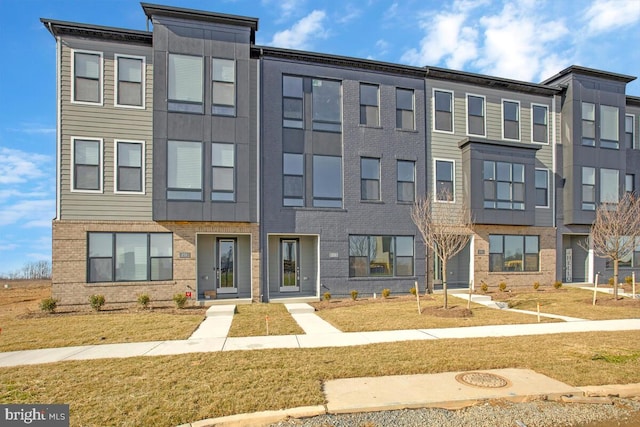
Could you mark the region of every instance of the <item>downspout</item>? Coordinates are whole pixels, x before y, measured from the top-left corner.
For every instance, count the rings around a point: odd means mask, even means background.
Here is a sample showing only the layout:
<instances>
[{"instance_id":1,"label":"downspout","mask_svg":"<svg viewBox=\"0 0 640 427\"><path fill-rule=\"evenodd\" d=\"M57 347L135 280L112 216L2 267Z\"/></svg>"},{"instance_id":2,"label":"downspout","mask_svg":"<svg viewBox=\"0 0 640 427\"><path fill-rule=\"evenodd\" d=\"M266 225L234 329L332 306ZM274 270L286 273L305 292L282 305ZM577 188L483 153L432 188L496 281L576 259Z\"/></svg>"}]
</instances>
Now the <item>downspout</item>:
<instances>
[{"instance_id":1,"label":"downspout","mask_svg":"<svg viewBox=\"0 0 640 427\"><path fill-rule=\"evenodd\" d=\"M262 75L261 70L263 58L263 50L261 47L259 53L257 61L256 76L257 83L256 86L256 124L257 128L256 143L256 166L256 200L257 206L256 206L258 229L259 247L258 247L260 267L258 280L259 284L260 295L258 295L259 302L268 302L268 277L266 270L268 251L265 251L265 242L264 229L261 223L261 219L263 215L260 195L262 190L261 185L261 132L262 130L261 119L262 102L260 94L262 85L261 84Z\"/></svg>"},{"instance_id":2,"label":"downspout","mask_svg":"<svg viewBox=\"0 0 640 427\"><path fill-rule=\"evenodd\" d=\"M59 36L56 36L56 211L54 220L59 220L61 217L61 110L62 106L61 91L61 71L62 53L61 40ZM49 31L53 34L52 23L48 22Z\"/></svg>"}]
</instances>

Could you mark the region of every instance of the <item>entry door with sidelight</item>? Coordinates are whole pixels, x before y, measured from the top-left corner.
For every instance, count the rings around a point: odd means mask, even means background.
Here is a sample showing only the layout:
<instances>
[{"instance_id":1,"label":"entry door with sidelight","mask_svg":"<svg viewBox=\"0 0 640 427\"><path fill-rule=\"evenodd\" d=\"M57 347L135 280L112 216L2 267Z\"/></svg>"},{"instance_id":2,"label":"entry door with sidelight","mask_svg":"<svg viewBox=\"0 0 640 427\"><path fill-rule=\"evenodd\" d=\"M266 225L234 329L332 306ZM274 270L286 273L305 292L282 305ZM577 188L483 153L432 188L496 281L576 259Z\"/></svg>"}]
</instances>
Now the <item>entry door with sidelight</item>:
<instances>
[{"instance_id":1,"label":"entry door with sidelight","mask_svg":"<svg viewBox=\"0 0 640 427\"><path fill-rule=\"evenodd\" d=\"M237 288L235 271L236 255L236 239L217 238L217 252L216 283L217 292L221 294L226 293L237 293Z\"/></svg>"},{"instance_id":2,"label":"entry door with sidelight","mask_svg":"<svg viewBox=\"0 0 640 427\"><path fill-rule=\"evenodd\" d=\"M297 239L283 239L281 242L281 277L280 292L292 292L300 290L299 281L299 243Z\"/></svg>"}]
</instances>

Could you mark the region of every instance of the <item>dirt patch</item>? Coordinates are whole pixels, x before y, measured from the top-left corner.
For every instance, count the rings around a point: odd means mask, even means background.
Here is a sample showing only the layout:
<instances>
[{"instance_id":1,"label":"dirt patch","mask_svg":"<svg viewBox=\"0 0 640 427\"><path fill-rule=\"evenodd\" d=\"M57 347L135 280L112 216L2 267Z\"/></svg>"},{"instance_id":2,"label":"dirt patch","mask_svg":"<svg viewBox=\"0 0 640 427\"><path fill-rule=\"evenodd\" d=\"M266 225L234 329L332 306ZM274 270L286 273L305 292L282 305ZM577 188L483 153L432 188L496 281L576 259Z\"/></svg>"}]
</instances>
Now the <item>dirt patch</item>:
<instances>
[{"instance_id":1,"label":"dirt patch","mask_svg":"<svg viewBox=\"0 0 640 427\"><path fill-rule=\"evenodd\" d=\"M39 311L39 304L42 299L47 298L51 296L51 281L2 280L0 283L0 315L12 315L14 316Z\"/></svg>"},{"instance_id":2,"label":"dirt patch","mask_svg":"<svg viewBox=\"0 0 640 427\"><path fill-rule=\"evenodd\" d=\"M611 296L602 295L604 296L598 295L596 301L596 305L612 307L635 307L640 308L640 299L620 298L616 300ZM592 299L589 299L584 302L591 305L593 301Z\"/></svg>"},{"instance_id":3,"label":"dirt patch","mask_svg":"<svg viewBox=\"0 0 640 427\"><path fill-rule=\"evenodd\" d=\"M473 317L473 312L465 307L459 306L449 306L446 310L442 307L427 307L422 309L422 313L425 314L437 317L446 318L464 318Z\"/></svg>"},{"instance_id":4,"label":"dirt patch","mask_svg":"<svg viewBox=\"0 0 640 427\"><path fill-rule=\"evenodd\" d=\"M405 295L401 296L391 296L387 298L380 297L378 298L359 298L355 300L350 298L326 300L308 303L317 311L333 309L369 304L382 304L392 302L400 302L409 300L416 301L416 297L411 295ZM421 296L419 300L423 301L434 300L434 298L430 296Z\"/></svg>"}]
</instances>

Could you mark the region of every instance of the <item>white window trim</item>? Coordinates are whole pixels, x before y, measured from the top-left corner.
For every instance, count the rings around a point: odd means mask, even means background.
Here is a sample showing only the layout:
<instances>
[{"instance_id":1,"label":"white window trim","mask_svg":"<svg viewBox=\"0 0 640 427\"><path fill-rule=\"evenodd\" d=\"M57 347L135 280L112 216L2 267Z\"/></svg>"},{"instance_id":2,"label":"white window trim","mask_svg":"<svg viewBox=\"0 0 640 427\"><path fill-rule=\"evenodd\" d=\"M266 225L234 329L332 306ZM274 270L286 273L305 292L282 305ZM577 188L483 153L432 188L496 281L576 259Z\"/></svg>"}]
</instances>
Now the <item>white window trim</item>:
<instances>
[{"instance_id":1,"label":"white window trim","mask_svg":"<svg viewBox=\"0 0 640 427\"><path fill-rule=\"evenodd\" d=\"M455 160L451 159L443 158L435 158L434 156L432 169L433 171L433 186L432 184L433 192L433 199L435 203L455 204L457 191L456 190L456 164ZM452 163L452 177L453 197L451 201L441 200L437 200L437 175L436 162L440 161Z\"/></svg>"},{"instance_id":2,"label":"white window trim","mask_svg":"<svg viewBox=\"0 0 640 427\"><path fill-rule=\"evenodd\" d=\"M531 124L530 128L531 134L531 142L535 144L544 145L549 145L551 139L549 135L550 123L550 117L549 113L550 109L548 105L545 104L531 103L530 114ZM534 106L546 108L547 128L547 142L534 141L534 119L533 108Z\"/></svg>"},{"instance_id":3,"label":"white window trim","mask_svg":"<svg viewBox=\"0 0 640 427\"><path fill-rule=\"evenodd\" d=\"M432 126L433 132L449 134L455 134L455 95L453 90L449 90L436 88L432 88ZM451 95L451 104L452 112L451 110L452 120L452 131L439 130L435 128L436 122L436 114L435 93L436 91L450 93ZM486 105L485 107L485 116L486 114Z\"/></svg>"},{"instance_id":4,"label":"white window trim","mask_svg":"<svg viewBox=\"0 0 640 427\"><path fill-rule=\"evenodd\" d=\"M625 121L626 121L626 117L630 117L632 121L632 145L631 149L640 149L640 148L638 140L636 133L635 120L635 116L632 114L625 114ZM626 122L625 124L624 134L626 135Z\"/></svg>"},{"instance_id":5,"label":"white window trim","mask_svg":"<svg viewBox=\"0 0 640 427\"><path fill-rule=\"evenodd\" d=\"M145 141L141 140L134 140L114 139L114 169L114 180L113 178L114 186L114 190L113 190L115 194L132 194L143 195L145 194L146 168L145 169L146 161L146 146ZM141 144L141 177L142 181L141 186L141 191L126 191L118 190L118 143L122 143L137 144Z\"/></svg>"},{"instance_id":6,"label":"white window trim","mask_svg":"<svg viewBox=\"0 0 640 427\"><path fill-rule=\"evenodd\" d=\"M103 193L104 160L103 157L103 138L85 137L73 136L70 138L71 142L70 177L70 192L75 193L90 193L99 194ZM99 190L74 189L75 175L75 140L80 140L99 141Z\"/></svg>"},{"instance_id":7,"label":"white window trim","mask_svg":"<svg viewBox=\"0 0 640 427\"><path fill-rule=\"evenodd\" d=\"M104 105L104 61L103 52L96 51L71 49L71 55L70 60L71 64L71 87L70 102L73 104L87 105L100 106ZM75 53L99 55L100 59L99 70L99 90L100 102L75 101Z\"/></svg>"},{"instance_id":8,"label":"white window trim","mask_svg":"<svg viewBox=\"0 0 640 427\"><path fill-rule=\"evenodd\" d=\"M512 99L502 98L501 101L501 122L502 138L503 140L520 142L522 138L522 131L521 133L522 126L522 122L521 105L520 101ZM504 123L505 125L504 112L504 106L505 102L515 103L518 107L518 139L506 138L505 135L505 128ZM486 115L486 104L485 106L485 117Z\"/></svg>"},{"instance_id":9,"label":"white window trim","mask_svg":"<svg viewBox=\"0 0 640 427\"><path fill-rule=\"evenodd\" d=\"M121 54L114 54L114 106L119 108L138 109L144 110L146 105L146 57L142 56L131 55ZM141 85L142 83L142 105L138 106L126 105L118 104L118 82L119 74L118 60L121 58L126 58L142 60L142 68L141 72L142 78Z\"/></svg>"},{"instance_id":10,"label":"white window trim","mask_svg":"<svg viewBox=\"0 0 640 427\"><path fill-rule=\"evenodd\" d=\"M482 137L487 138L487 107L486 96L472 93L466 93L465 98L465 104L466 126L466 135L473 137ZM482 98L483 99L484 113L483 117L484 123L484 134L469 134L469 116L468 112L469 110L468 99L470 96Z\"/></svg>"},{"instance_id":11,"label":"white window trim","mask_svg":"<svg viewBox=\"0 0 640 427\"><path fill-rule=\"evenodd\" d=\"M535 208L544 209L550 209L551 207L550 199L551 195L551 187L550 170L547 168L535 168L535 171L545 171L547 175L547 201L545 206L535 205ZM534 177L534 189L538 189L535 186L535 175Z\"/></svg>"}]
</instances>

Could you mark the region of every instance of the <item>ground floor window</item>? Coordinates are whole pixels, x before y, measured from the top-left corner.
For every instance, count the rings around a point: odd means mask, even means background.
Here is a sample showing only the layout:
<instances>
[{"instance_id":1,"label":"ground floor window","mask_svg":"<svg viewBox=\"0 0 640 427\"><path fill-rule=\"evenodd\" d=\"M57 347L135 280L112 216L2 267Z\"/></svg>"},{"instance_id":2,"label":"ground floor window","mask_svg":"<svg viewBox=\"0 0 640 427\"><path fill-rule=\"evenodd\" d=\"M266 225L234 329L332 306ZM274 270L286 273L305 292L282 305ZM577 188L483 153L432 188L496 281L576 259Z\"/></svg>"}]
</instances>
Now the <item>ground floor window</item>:
<instances>
[{"instance_id":1,"label":"ground floor window","mask_svg":"<svg viewBox=\"0 0 640 427\"><path fill-rule=\"evenodd\" d=\"M173 240L172 233L121 233L89 232L88 240L87 282L149 281L171 280L173 276Z\"/></svg>"},{"instance_id":2,"label":"ground floor window","mask_svg":"<svg viewBox=\"0 0 640 427\"><path fill-rule=\"evenodd\" d=\"M413 236L381 236L353 235L349 238L349 277L414 276L414 249Z\"/></svg>"},{"instance_id":3,"label":"ground floor window","mask_svg":"<svg viewBox=\"0 0 640 427\"><path fill-rule=\"evenodd\" d=\"M640 267L640 238L637 238L635 243L636 243L634 250L619 260L618 266L621 268L636 268ZM606 261L606 269L614 269L614 264L612 260L607 258ZM622 237L621 240L623 239L627 241L631 237ZM623 244L627 242L622 242Z\"/></svg>"},{"instance_id":4,"label":"ground floor window","mask_svg":"<svg viewBox=\"0 0 640 427\"><path fill-rule=\"evenodd\" d=\"M525 235L489 235L489 253L490 251L489 268L489 272L511 272L534 271L539 271L539 236Z\"/></svg>"}]
</instances>

